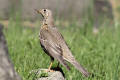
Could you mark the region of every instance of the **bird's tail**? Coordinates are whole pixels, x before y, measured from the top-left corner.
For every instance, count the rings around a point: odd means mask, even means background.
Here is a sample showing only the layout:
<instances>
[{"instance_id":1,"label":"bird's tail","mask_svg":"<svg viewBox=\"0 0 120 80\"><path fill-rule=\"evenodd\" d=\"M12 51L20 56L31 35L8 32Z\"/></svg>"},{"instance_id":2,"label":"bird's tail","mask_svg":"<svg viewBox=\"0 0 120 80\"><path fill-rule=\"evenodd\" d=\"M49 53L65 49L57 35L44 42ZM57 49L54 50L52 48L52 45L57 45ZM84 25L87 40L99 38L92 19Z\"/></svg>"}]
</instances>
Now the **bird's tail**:
<instances>
[{"instance_id":1,"label":"bird's tail","mask_svg":"<svg viewBox=\"0 0 120 80\"><path fill-rule=\"evenodd\" d=\"M58 59L59 62L69 70L70 70L70 68L66 62L63 58Z\"/></svg>"},{"instance_id":2,"label":"bird's tail","mask_svg":"<svg viewBox=\"0 0 120 80\"><path fill-rule=\"evenodd\" d=\"M64 59L63 64L69 71L70 69L70 68Z\"/></svg>"},{"instance_id":3,"label":"bird's tail","mask_svg":"<svg viewBox=\"0 0 120 80\"><path fill-rule=\"evenodd\" d=\"M86 71L88 70L86 70L76 61L72 61L71 64L77 69L86 77L90 76L88 75L90 74Z\"/></svg>"}]
</instances>

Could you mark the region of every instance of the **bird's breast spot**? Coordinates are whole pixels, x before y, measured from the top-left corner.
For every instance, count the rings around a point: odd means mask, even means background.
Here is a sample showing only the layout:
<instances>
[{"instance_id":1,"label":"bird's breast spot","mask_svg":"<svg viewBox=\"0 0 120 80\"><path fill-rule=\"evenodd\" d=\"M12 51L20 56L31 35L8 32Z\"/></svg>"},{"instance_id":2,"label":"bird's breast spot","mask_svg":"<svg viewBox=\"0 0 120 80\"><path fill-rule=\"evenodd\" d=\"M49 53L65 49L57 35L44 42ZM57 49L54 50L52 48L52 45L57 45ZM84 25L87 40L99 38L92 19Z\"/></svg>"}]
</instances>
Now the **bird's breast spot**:
<instances>
[{"instance_id":1,"label":"bird's breast spot","mask_svg":"<svg viewBox=\"0 0 120 80\"><path fill-rule=\"evenodd\" d=\"M48 30L48 26L44 25L43 25L42 29L47 30Z\"/></svg>"}]
</instances>

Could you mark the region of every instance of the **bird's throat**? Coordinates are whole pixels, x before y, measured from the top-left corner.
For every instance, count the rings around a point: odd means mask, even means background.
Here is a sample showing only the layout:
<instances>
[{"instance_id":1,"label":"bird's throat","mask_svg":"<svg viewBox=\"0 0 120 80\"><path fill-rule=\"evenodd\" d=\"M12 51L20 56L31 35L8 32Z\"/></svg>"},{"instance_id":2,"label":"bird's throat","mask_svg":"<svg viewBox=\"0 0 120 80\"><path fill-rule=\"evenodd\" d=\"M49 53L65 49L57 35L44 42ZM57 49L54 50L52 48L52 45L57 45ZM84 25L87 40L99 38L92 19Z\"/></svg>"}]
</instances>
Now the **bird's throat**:
<instances>
[{"instance_id":1,"label":"bird's throat","mask_svg":"<svg viewBox=\"0 0 120 80\"><path fill-rule=\"evenodd\" d=\"M43 20L43 25L48 25L53 26L54 24L54 22L52 18L47 18Z\"/></svg>"}]
</instances>

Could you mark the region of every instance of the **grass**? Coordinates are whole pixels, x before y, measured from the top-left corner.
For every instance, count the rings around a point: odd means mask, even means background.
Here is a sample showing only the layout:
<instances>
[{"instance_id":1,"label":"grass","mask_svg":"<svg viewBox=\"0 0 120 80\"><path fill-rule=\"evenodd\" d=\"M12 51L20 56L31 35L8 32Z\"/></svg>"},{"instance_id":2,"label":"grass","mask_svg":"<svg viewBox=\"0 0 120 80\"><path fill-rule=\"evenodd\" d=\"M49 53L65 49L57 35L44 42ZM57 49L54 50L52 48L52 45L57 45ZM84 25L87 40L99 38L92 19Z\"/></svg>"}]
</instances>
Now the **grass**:
<instances>
[{"instance_id":1,"label":"grass","mask_svg":"<svg viewBox=\"0 0 120 80\"><path fill-rule=\"evenodd\" d=\"M66 78L66 80L119 80L120 78L120 61L120 29L119 27L114 30L109 27L107 27L101 28L99 33L97 36L93 35L91 31L92 31L91 25L87 25L87 31L85 35L84 33L86 29L82 28L84 27L80 27L74 23L72 23L65 27L59 27L60 32L62 33L70 48L78 62L84 66L87 70L93 74L93 76L91 76L88 78L84 78L79 71L74 68L70 63L71 71L68 71L64 68L66 67L61 66L65 74ZM40 25L35 25L37 26L33 29L24 27L20 24L19 25L19 21L13 22L15 21L10 20L9 26L7 30L6 28L4 31L8 44L9 49L10 57L14 64L16 70L22 78L24 80L33 80L35 76L31 76L29 79L28 76L29 72L35 69L42 68L46 68L49 66L50 60L48 56L44 53L40 46L39 41L38 35L39 31ZM53 66L56 66L56 62L55 62ZM56 25L59 26L61 25Z\"/></svg>"}]
</instances>

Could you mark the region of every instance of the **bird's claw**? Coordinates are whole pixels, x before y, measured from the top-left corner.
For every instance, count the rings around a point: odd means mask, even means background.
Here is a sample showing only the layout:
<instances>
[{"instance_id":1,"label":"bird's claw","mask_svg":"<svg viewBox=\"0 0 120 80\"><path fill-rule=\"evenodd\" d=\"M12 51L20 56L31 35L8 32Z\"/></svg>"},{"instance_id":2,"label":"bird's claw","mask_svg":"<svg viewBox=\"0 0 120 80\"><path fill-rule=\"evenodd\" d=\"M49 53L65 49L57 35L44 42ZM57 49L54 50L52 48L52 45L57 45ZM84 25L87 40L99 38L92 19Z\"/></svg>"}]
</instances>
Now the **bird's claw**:
<instances>
[{"instance_id":1,"label":"bird's claw","mask_svg":"<svg viewBox=\"0 0 120 80\"><path fill-rule=\"evenodd\" d=\"M54 70L48 69L44 72L54 72Z\"/></svg>"}]
</instances>

